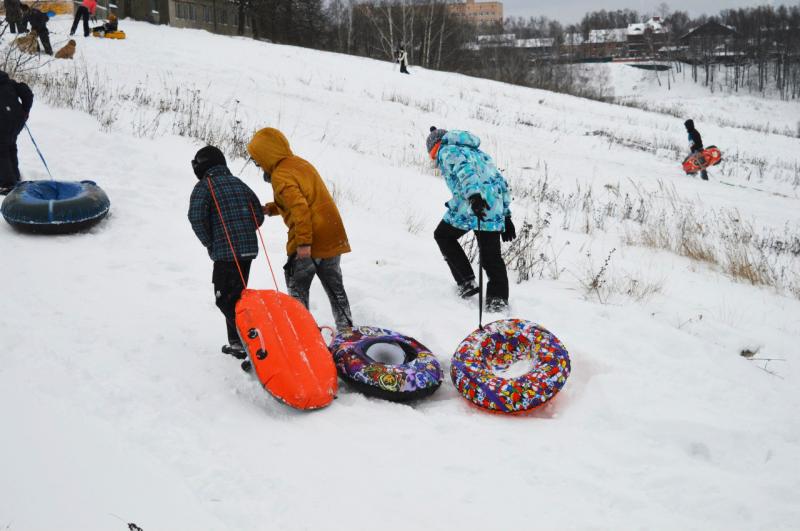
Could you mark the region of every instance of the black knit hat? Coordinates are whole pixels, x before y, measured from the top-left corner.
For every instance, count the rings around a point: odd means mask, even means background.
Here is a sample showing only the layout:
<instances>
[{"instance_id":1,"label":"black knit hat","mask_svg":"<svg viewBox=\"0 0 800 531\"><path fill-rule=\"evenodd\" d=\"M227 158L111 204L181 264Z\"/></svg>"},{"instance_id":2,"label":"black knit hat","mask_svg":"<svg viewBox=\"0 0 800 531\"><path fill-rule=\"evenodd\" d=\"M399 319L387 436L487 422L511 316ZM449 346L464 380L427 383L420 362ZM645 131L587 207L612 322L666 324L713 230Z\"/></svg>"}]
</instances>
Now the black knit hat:
<instances>
[{"instance_id":1,"label":"black knit hat","mask_svg":"<svg viewBox=\"0 0 800 531\"><path fill-rule=\"evenodd\" d=\"M221 150L216 147L208 145L202 148L197 152L192 162L192 167L198 179L202 179L211 168L221 165L225 166L227 165L225 157Z\"/></svg>"},{"instance_id":2,"label":"black knit hat","mask_svg":"<svg viewBox=\"0 0 800 531\"><path fill-rule=\"evenodd\" d=\"M694 127L694 123L692 119L688 119L690 120L686 120L684 124L688 131L689 130L693 130L695 126Z\"/></svg>"},{"instance_id":3,"label":"black knit hat","mask_svg":"<svg viewBox=\"0 0 800 531\"><path fill-rule=\"evenodd\" d=\"M447 130L439 129L435 126L430 126L430 133L427 138L426 143L426 147L429 154L434 147L436 143L440 141L447 132Z\"/></svg>"}]
</instances>

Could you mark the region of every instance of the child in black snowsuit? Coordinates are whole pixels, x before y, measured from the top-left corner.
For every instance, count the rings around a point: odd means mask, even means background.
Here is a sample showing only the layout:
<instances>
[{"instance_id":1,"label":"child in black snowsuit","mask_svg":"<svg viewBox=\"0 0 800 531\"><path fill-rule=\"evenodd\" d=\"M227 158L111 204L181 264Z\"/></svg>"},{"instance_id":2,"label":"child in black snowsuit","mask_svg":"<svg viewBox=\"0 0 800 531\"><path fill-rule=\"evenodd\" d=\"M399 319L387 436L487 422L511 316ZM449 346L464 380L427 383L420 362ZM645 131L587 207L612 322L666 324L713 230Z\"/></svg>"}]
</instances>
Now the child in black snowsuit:
<instances>
[{"instance_id":1,"label":"child in black snowsuit","mask_svg":"<svg viewBox=\"0 0 800 531\"><path fill-rule=\"evenodd\" d=\"M0 196L7 193L20 181L20 175L18 164L16 140L19 134L25 125L33 102L33 93L26 84L10 79L6 72L0 71Z\"/></svg>"},{"instance_id":2,"label":"child in black snowsuit","mask_svg":"<svg viewBox=\"0 0 800 531\"><path fill-rule=\"evenodd\" d=\"M690 144L690 149L692 154L702 152L704 148L701 136L699 132L695 128L693 120L690 119L685 122L685 126L688 133L688 137ZM705 169L701 171L701 178L704 180L708 180L708 175Z\"/></svg>"},{"instance_id":3,"label":"child in black snowsuit","mask_svg":"<svg viewBox=\"0 0 800 531\"><path fill-rule=\"evenodd\" d=\"M46 54L53 55L53 51L51 45L49 37L49 31L47 27L47 23L49 19L48 15L35 8L32 8L25 4L22 4L21 8L24 14L23 19L23 25L30 24L31 29L36 31Z\"/></svg>"},{"instance_id":4,"label":"child in black snowsuit","mask_svg":"<svg viewBox=\"0 0 800 531\"><path fill-rule=\"evenodd\" d=\"M112 14L108 17L108 21L101 26L99 26L92 28L92 32L100 32L104 36L108 33L114 32L118 31L118 20L116 15Z\"/></svg>"}]
</instances>

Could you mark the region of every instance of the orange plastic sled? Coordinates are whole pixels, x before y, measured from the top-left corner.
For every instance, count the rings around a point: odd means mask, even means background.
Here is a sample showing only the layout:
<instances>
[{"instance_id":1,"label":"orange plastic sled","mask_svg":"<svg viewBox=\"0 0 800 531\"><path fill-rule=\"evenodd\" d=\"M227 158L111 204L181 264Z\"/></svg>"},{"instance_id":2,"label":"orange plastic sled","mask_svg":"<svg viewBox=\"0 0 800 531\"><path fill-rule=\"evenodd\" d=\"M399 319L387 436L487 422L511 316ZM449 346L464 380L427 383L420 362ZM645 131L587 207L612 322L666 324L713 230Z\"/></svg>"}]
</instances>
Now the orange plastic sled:
<instances>
[{"instance_id":1,"label":"orange plastic sled","mask_svg":"<svg viewBox=\"0 0 800 531\"><path fill-rule=\"evenodd\" d=\"M701 152L689 155L683 162L683 169L688 174L693 174L709 167L720 163L722 158L721 151L715 146L710 146Z\"/></svg>"},{"instance_id":2,"label":"orange plastic sled","mask_svg":"<svg viewBox=\"0 0 800 531\"><path fill-rule=\"evenodd\" d=\"M272 290L259 290L245 289L236 307L236 325L258 379L268 391L279 400L294 408L304 410L318 409L329 405L335 397L338 389L337 374L333 359L313 317L302 304L289 295Z\"/></svg>"}]
</instances>

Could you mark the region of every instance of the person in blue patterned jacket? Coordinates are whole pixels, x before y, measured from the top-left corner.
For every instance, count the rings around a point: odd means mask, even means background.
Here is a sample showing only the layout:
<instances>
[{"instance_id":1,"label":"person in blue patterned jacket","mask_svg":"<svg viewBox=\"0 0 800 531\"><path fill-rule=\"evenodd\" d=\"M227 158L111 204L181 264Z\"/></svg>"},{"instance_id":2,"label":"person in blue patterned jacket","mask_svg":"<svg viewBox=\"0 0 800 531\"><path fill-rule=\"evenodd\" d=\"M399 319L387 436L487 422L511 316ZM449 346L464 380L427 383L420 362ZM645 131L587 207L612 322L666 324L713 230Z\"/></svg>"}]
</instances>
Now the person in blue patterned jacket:
<instances>
[{"instance_id":1,"label":"person in blue patterned jacket","mask_svg":"<svg viewBox=\"0 0 800 531\"><path fill-rule=\"evenodd\" d=\"M458 239L470 231L474 231L478 244L482 265L488 276L486 308L491 311L501 311L508 306L509 288L506 266L502 258L500 241L511 241L517 236L511 217L509 192L507 183L490 156L479 149L480 139L472 133L465 131L449 131L432 127L426 142L427 151L439 168L452 194L452 198L445 204L447 211L434 233L434 237L444 257L458 286L458 292L461 297L468 298L477 294L479 290L472 267Z\"/></svg>"},{"instance_id":2,"label":"person in blue patterned jacket","mask_svg":"<svg viewBox=\"0 0 800 531\"><path fill-rule=\"evenodd\" d=\"M264 216L259 199L249 186L229 172L224 154L215 146L207 146L199 150L191 162L193 170L199 181L192 191L188 216L194 233L206 249L214 263L212 279L217 306L226 318L228 344L222 351L241 359L247 357L238 335L235 323L235 307L248 280L251 262L258 255L257 229L263 222ZM221 215L230 238L230 244L219 215Z\"/></svg>"}]
</instances>

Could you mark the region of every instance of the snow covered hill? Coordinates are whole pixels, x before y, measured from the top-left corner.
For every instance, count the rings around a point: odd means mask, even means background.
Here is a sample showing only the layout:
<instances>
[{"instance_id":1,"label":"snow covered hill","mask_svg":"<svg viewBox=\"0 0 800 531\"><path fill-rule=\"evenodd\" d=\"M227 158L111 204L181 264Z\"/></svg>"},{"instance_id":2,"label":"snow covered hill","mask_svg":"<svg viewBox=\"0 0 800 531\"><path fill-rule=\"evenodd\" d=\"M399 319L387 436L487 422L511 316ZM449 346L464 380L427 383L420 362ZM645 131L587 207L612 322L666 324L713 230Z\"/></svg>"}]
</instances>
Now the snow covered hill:
<instances>
[{"instance_id":1,"label":"snow covered hill","mask_svg":"<svg viewBox=\"0 0 800 531\"><path fill-rule=\"evenodd\" d=\"M799 104L730 95L684 98L707 144L720 145L726 158L706 182L683 175L679 166L687 148L682 116L586 100L417 68L403 77L389 63L125 21L126 41L79 40L76 61L49 63L33 74L37 99L29 125L58 179L96 179L113 201L110 218L87 233L57 238L21 235L0 221L0 420L0 530L121 530L133 521L145 530L452 529L793 529L800 523L800 406L798 340L800 336L800 196L800 140L785 130L800 121ZM233 359L218 352L226 336L211 291L211 263L187 224L188 197L195 180L188 163L204 139L215 139L233 155L259 126L282 128L296 152L316 165L337 199L354 251L342 263L356 322L390 328L417 338L437 354L447 371L453 350L477 325L477 305L459 300L432 236L449 193L425 156L424 141L429 125L472 130L512 182L516 226L529 225L525 257L537 259L530 269L515 263L511 291L511 315L539 322L556 334L570 351L573 373L559 397L529 418L507 418L480 413L459 397L448 378L434 397L408 407L369 399L342 386L338 400L326 410L302 415L275 402ZM285 227L274 217L264 225L273 268L283 265ZM29 139L20 137L20 159L25 179L47 178ZM314 284L311 309L321 324L333 321L323 291ZM265 202L272 195L251 164L240 174ZM272 286L263 256L253 265L252 287ZM70 20L54 19L54 43L65 39ZM641 98L658 101L654 87L639 85ZM234 174L246 165L243 158L232 158ZM754 361L740 355L745 349L757 351ZM621 97L630 79L615 84Z\"/></svg>"}]
</instances>

